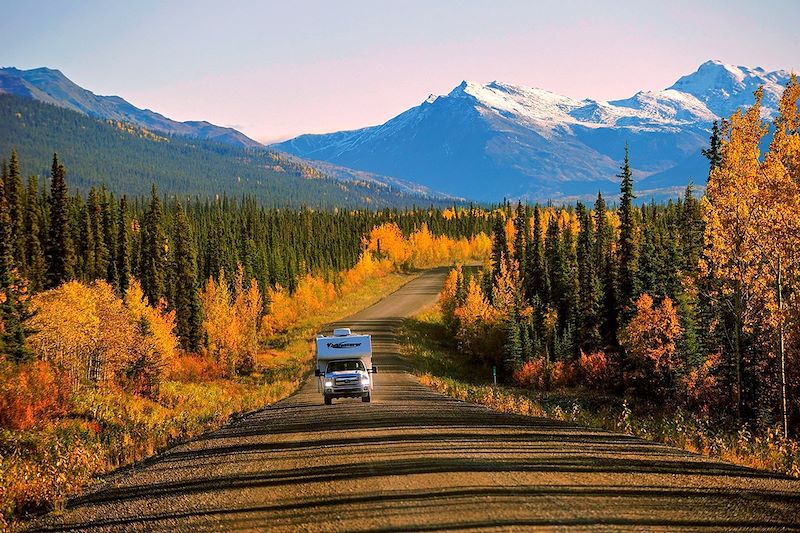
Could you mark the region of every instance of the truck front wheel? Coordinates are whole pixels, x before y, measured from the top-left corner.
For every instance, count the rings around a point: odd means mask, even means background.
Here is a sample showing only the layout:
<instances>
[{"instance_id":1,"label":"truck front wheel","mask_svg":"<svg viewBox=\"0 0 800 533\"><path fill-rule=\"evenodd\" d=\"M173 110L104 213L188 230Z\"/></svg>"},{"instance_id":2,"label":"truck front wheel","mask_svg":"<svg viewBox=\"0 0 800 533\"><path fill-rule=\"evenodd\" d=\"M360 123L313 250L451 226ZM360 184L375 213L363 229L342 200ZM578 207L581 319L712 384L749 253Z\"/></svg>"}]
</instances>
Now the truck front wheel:
<instances>
[{"instance_id":1,"label":"truck front wheel","mask_svg":"<svg viewBox=\"0 0 800 533\"><path fill-rule=\"evenodd\" d=\"M327 395L324 396L324 401L325 405L331 405L332 403L332 397Z\"/></svg>"},{"instance_id":2,"label":"truck front wheel","mask_svg":"<svg viewBox=\"0 0 800 533\"><path fill-rule=\"evenodd\" d=\"M368 403L371 401L371 397L369 393L368 393L362 396L362 402L367 403Z\"/></svg>"}]
</instances>

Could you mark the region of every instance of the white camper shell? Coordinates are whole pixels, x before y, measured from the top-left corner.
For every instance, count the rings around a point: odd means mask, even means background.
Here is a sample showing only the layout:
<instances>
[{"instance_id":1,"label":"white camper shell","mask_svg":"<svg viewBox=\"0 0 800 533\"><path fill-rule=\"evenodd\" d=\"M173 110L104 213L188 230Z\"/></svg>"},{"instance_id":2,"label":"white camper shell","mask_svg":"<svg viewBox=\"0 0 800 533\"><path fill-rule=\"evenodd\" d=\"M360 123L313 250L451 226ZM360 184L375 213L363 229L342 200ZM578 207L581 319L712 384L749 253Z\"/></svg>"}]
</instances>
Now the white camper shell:
<instances>
[{"instance_id":1,"label":"white camper shell","mask_svg":"<svg viewBox=\"0 0 800 533\"><path fill-rule=\"evenodd\" d=\"M323 394L325 404L329 406L334 398L353 397L361 397L363 402L370 402L373 388L373 379L371 375L377 372L377 368L372 366L372 344L370 335L361 335L353 334L349 328L336 328L331 336L319 335L316 339L317 365L315 374L318 378L318 388Z\"/></svg>"}]
</instances>

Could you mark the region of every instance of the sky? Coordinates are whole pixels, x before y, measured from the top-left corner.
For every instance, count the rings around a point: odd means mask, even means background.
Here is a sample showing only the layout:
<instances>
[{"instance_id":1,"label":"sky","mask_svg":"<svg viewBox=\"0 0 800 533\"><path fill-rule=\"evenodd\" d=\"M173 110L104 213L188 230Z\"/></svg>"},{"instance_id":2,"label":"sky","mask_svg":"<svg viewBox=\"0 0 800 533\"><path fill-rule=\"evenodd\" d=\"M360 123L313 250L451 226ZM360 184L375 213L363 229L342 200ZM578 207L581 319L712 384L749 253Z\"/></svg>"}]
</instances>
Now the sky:
<instances>
[{"instance_id":1,"label":"sky","mask_svg":"<svg viewBox=\"0 0 800 533\"><path fill-rule=\"evenodd\" d=\"M260 141L269 143L304 133L320 133L379 124L421 102L430 94L446 94L465 79L483 83L495 80L550 90L576 98L615 99L628 97L640 90L661 90L709 59L768 69L800 70L800 0L672 0L668 1L498 0L391 0L193 1L139 1L135 2L0 0L0 66L57 68L76 83L100 95L119 95L139 107L150 108L176 120L203 120L235 128Z\"/></svg>"}]
</instances>

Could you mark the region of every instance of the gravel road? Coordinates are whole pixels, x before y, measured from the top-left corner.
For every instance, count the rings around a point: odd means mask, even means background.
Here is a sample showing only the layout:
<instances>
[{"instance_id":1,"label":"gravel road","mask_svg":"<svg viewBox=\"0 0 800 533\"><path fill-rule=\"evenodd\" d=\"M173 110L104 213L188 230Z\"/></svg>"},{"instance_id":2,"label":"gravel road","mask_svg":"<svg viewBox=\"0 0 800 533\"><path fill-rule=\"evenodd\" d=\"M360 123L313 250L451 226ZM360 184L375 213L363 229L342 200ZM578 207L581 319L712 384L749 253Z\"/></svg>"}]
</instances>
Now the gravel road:
<instances>
[{"instance_id":1,"label":"gravel road","mask_svg":"<svg viewBox=\"0 0 800 533\"><path fill-rule=\"evenodd\" d=\"M313 376L297 394L277 404L171 450L133 470L113 477L99 489L70 502L63 514L47 516L30 525L37 530L161 530L180 531L223 530L416 531L480 529L520 530L543 529L611 531L622 530L800 530L800 483L778 475L734 466L640 439L556 421L503 414L441 396L420 385L400 358L394 332L400 321L434 300L443 280L444 271L428 272L386 299L340 323L375 336L376 388L371 405L348 399L324 407Z\"/></svg>"}]
</instances>

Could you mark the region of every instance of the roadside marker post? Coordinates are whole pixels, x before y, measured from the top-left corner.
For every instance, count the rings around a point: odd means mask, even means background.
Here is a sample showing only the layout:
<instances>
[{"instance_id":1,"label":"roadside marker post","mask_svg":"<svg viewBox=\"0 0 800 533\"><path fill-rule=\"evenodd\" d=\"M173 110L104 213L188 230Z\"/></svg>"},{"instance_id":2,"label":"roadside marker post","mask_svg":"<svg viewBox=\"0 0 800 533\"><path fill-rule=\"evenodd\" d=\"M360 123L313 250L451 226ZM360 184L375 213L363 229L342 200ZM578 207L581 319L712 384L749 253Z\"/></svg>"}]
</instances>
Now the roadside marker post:
<instances>
[{"instance_id":1,"label":"roadside marker post","mask_svg":"<svg viewBox=\"0 0 800 533\"><path fill-rule=\"evenodd\" d=\"M496 367L497 366L493 365L492 370L493 378L493 382L496 387L497 384L497 378Z\"/></svg>"}]
</instances>

